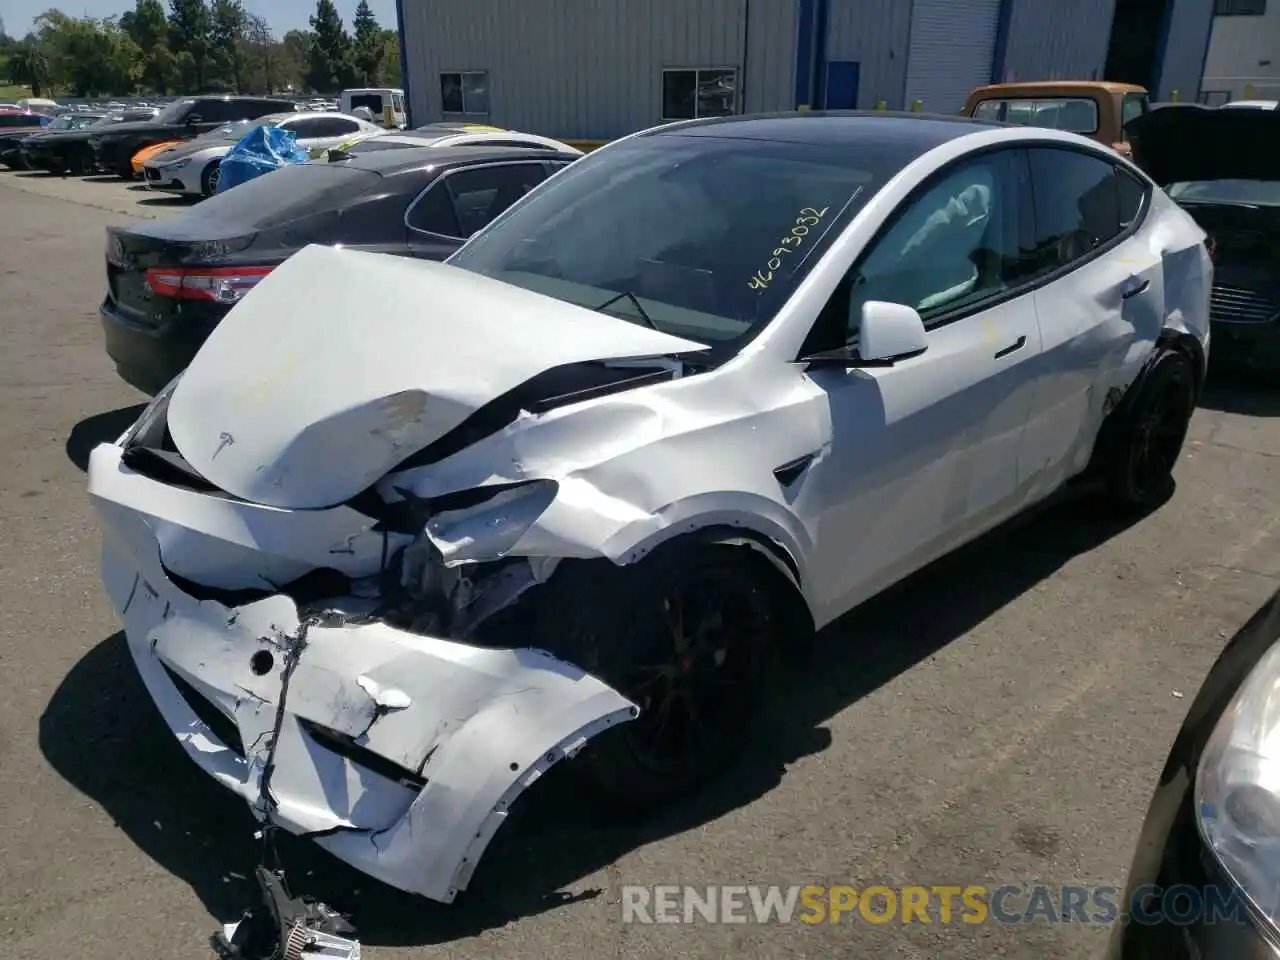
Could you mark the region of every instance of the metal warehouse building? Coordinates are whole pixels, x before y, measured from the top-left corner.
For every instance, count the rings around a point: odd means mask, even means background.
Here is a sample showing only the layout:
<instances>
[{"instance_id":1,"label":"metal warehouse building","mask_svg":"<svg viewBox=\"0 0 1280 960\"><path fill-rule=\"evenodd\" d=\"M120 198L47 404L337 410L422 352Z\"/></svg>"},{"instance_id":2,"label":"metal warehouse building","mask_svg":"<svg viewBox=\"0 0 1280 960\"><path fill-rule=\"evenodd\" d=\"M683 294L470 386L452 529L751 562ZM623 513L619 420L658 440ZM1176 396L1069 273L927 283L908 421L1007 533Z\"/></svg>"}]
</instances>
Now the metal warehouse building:
<instances>
[{"instance_id":1,"label":"metal warehouse building","mask_svg":"<svg viewBox=\"0 0 1280 960\"><path fill-rule=\"evenodd\" d=\"M609 139L668 120L770 110L917 107L929 112L957 112L972 87L995 80L1106 79L1144 83L1156 99L1197 99L1215 0L399 0L403 55L412 124L461 118L566 138Z\"/></svg>"}]
</instances>

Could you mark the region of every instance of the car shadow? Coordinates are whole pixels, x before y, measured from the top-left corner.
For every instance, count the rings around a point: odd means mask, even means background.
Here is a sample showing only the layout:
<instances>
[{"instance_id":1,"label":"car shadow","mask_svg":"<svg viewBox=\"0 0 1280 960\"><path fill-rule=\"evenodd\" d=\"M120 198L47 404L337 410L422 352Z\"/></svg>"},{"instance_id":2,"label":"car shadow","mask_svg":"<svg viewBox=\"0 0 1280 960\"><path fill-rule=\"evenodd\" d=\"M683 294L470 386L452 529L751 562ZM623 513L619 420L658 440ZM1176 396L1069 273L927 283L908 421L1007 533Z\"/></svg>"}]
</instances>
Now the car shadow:
<instances>
[{"instance_id":1,"label":"car shadow","mask_svg":"<svg viewBox=\"0 0 1280 960\"><path fill-rule=\"evenodd\" d=\"M82 471L87 471L91 451L100 444L112 442L122 435L141 415L145 408L145 403L105 412L88 417L75 424L65 441L64 448L69 459Z\"/></svg>"},{"instance_id":2,"label":"car shadow","mask_svg":"<svg viewBox=\"0 0 1280 960\"><path fill-rule=\"evenodd\" d=\"M142 206L171 208L192 206L202 198L190 197L183 195L160 195L137 200L137 205Z\"/></svg>"},{"instance_id":3,"label":"car shadow","mask_svg":"<svg viewBox=\"0 0 1280 960\"><path fill-rule=\"evenodd\" d=\"M1280 417L1280 391L1277 387L1274 375L1268 376L1265 372L1217 367L1211 369L1198 404L1201 408L1255 417Z\"/></svg>"},{"instance_id":4,"label":"car shadow","mask_svg":"<svg viewBox=\"0 0 1280 960\"><path fill-rule=\"evenodd\" d=\"M444 944L570 903L609 895L603 889L565 890L641 846L705 824L763 796L780 783L790 765L831 745L826 721L956 639L1081 554L1119 534L1140 518L1100 511L1093 502L1078 497L1017 519L870 601L824 631L783 672L745 758L693 798L640 825L617 825L601 818L568 769L556 768L524 794L482 860L468 890L450 907L406 895L354 871L308 842L281 834L273 848L295 894L313 895L350 915L364 944L392 946ZM118 632L94 648L73 666L49 701L40 723L39 744L46 759L61 776L103 808L132 841L164 868L186 882L218 921L229 922L260 900L252 875L264 852L245 803L215 785L189 761L162 723L130 661L124 636Z\"/></svg>"}]
</instances>

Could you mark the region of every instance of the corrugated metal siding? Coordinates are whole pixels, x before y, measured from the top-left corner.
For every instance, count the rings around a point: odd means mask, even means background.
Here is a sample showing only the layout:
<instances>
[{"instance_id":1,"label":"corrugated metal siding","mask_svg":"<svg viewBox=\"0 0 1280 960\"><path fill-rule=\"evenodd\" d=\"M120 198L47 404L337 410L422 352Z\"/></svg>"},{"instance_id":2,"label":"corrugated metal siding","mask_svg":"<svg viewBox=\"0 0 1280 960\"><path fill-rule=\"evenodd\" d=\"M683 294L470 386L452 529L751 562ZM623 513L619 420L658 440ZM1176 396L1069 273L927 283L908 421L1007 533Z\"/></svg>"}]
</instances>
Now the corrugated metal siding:
<instances>
[{"instance_id":1,"label":"corrugated metal siding","mask_svg":"<svg viewBox=\"0 0 1280 960\"><path fill-rule=\"evenodd\" d=\"M1270 0L1263 16L1231 16L1214 18L1208 55L1204 67L1203 89L1207 91L1223 91L1229 93L1231 99L1243 99L1246 95L1246 86L1252 86L1252 96L1261 99L1280 99L1280 0Z\"/></svg>"},{"instance_id":2,"label":"corrugated metal siding","mask_svg":"<svg viewBox=\"0 0 1280 960\"><path fill-rule=\"evenodd\" d=\"M1072 79L1103 79L1111 26L1116 0L1011 0L1002 76L993 79L1000 82Z\"/></svg>"},{"instance_id":3,"label":"corrugated metal siding","mask_svg":"<svg viewBox=\"0 0 1280 960\"><path fill-rule=\"evenodd\" d=\"M796 44L796 0L413 0L404 0L409 86L416 124L442 119L438 73L443 71L484 70L489 73L490 123L566 138L614 138L661 121L661 80L663 67L738 67L742 101L748 112L791 108Z\"/></svg>"},{"instance_id":4,"label":"corrugated metal siding","mask_svg":"<svg viewBox=\"0 0 1280 960\"><path fill-rule=\"evenodd\" d=\"M911 4L908 0L829 0L828 29L826 56L830 59L860 62L858 106L862 109L872 109L879 100L884 100L889 109L903 109L903 93L906 74Z\"/></svg>"},{"instance_id":5,"label":"corrugated metal siding","mask_svg":"<svg viewBox=\"0 0 1280 960\"><path fill-rule=\"evenodd\" d=\"M1213 0L1169 0L1173 5L1169 17L1168 30L1153 98L1162 101L1170 100L1173 90L1178 90L1180 100L1191 101L1198 99L1206 49L1209 42L1213 18ZM1276 21L1273 45L1280 56L1280 21Z\"/></svg>"},{"instance_id":6,"label":"corrugated metal siding","mask_svg":"<svg viewBox=\"0 0 1280 960\"><path fill-rule=\"evenodd\" d=\"M991 80L1000 11L1000 0L969 0L961 4L953 0L915 0L912 10L905 94L906 102L922 101L926 113L959 113L970 90Z\"/></svg>"}]
</instances>

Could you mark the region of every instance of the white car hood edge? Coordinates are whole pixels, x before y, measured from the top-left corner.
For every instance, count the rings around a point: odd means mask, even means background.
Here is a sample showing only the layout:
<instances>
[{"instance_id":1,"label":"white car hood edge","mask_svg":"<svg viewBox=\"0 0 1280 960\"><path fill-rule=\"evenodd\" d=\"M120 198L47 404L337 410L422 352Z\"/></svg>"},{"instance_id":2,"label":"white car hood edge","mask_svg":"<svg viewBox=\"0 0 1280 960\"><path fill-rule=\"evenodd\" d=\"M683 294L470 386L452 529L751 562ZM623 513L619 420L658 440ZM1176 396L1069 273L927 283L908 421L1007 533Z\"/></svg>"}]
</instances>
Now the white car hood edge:
<instances>
[{"instance_id":1,"label":"white car hood edge","mask_svg":"<svg viewBox=\"0 0 1280 960\"><path fill-rule=\"evenodd\" d=\"M213 484L236 497L282 508L321 508L343 502L374 483L399 462L454 429L478 409L544 371L566 364L704 350L705 346L443 264L312 245L280 265L221 321L180 380L169 403L168 426L177 448L192 467Z\"/></svg>"}]
</instances>

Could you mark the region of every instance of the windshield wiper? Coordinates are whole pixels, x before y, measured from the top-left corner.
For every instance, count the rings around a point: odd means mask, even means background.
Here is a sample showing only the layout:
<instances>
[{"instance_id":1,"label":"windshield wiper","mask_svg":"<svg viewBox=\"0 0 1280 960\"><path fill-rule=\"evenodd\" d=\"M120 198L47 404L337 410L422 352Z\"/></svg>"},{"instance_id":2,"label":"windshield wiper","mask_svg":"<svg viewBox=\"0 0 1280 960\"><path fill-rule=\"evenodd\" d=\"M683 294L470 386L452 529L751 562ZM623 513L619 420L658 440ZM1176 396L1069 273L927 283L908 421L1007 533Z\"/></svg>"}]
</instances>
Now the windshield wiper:
<instances>
[{"instance_id":1,"label":"windshield wiper","mask_svg":"<svg viewBox=\"0 0 1280 960\"><path fill-rule=\"evenodd\" d=\"M643 307L636 295L630 291L624 291L595 307L591 308L594 312L601 312L619 301L626 299L632 303L647 326L655 331L662 332Z\"/></svg>"}]
</instances>

